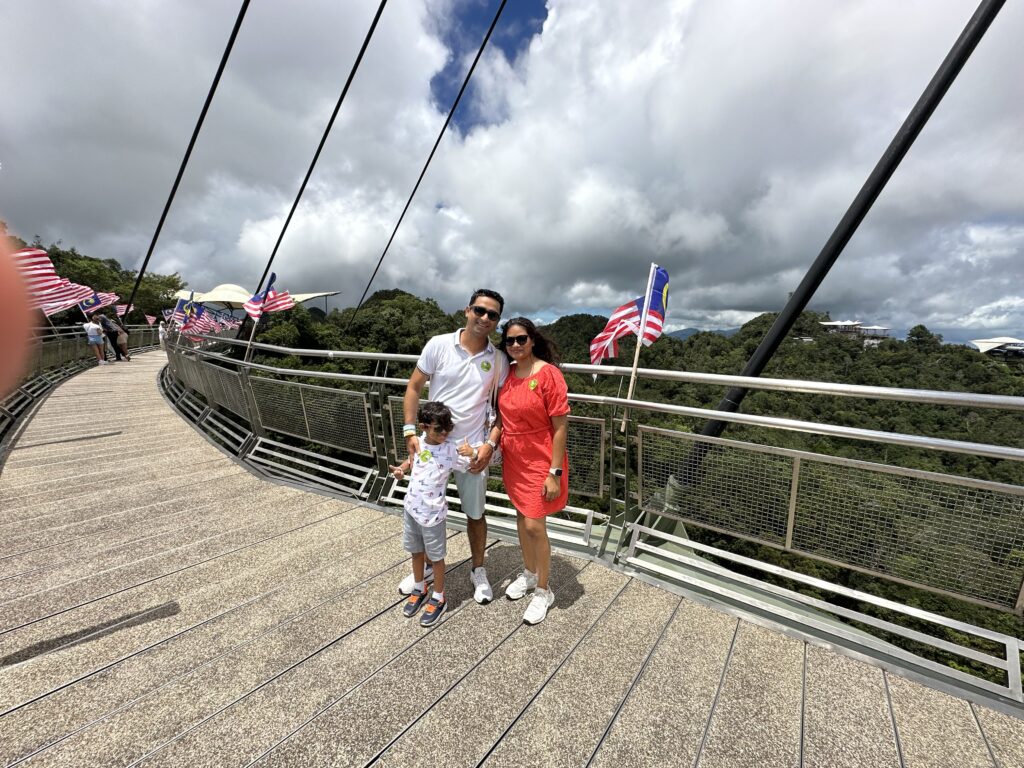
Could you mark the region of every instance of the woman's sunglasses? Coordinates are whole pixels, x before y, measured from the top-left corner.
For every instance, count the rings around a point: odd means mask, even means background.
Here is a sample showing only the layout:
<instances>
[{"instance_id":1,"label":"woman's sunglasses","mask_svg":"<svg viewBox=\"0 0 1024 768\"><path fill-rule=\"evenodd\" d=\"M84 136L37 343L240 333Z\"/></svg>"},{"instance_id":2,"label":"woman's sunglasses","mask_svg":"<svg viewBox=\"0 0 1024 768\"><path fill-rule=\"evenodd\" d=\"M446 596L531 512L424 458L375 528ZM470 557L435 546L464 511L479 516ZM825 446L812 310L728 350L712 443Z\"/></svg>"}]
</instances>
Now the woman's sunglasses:
<instances>
[{"instance_id":1,"label":"woman's sunglasses","mask_svg":"<svg viewBox=\"0 0 1024 768\"><path fill-rule=\"evenodd\" d=\"M474 305L470 307L470 308L476 316L481 318L485 316L492 321L496 322L500 319L501 315L499 312L480 306Z\"/></svg>"},{"instance_id":2,"label":"woman's sunglasses","mask_svg":"<svg viewBox=\"0 0 1024 768\"><path fill-rule=\"evenodd\" d=\"M503 344L507 347L511 347L516 345L525 346L530 337L530 336L526 334L514 336L507 336Z\"/></svg>"}]
</instances>

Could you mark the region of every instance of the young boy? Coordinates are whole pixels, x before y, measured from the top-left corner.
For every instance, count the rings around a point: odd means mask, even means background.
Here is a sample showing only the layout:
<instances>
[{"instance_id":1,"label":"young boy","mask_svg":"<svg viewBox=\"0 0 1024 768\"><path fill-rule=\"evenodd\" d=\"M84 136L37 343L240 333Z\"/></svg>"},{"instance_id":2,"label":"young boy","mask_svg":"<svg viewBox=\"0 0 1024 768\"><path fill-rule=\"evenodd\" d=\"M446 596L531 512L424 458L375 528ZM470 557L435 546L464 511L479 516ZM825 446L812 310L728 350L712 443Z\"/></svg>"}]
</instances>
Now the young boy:
<instances>
[{"instance_id":1,"label":"young boy","mask_svg":"<svg viewBox=\"0 0 1024 768\"><path fill-rule=\"evenodd\" d=\"M395 477L402 480L411 469L410 483L404 499L404 545L412 560L413 582L403 609L404 616L412 618L426 602L420 625L426 627L434 626L448 607L444 594L445 574L447 500L446 491L449 476L455 467L468 467L469 460L459 455L456 444L445 439L454 427L450 410L441 402L431 401L420 404L417 419L423 432L420 438L421 451L417 454L413 466L407 460L397 467L389 467ZM429 601L424 568L427 557L433 564L433 589Z\"/></svg>"}]
</instances>

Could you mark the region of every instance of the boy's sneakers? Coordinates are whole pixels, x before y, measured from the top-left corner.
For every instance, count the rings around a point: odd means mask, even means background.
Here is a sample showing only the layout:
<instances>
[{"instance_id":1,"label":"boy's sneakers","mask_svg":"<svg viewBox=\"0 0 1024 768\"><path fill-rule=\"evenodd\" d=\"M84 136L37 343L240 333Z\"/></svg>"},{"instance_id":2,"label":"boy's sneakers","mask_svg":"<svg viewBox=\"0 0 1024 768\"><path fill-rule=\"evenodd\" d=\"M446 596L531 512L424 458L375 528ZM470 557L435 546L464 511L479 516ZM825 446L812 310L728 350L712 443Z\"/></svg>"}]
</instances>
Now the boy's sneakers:
<instances>
[{"instance_id":1,"label":"boy's sneakers","mask_svg":"<svg viewBox=\"0 0 1024 768\"><path fill-rule=\"evenodd\" d=\"M403 607L403 613L406 618L411 618L416 614L427 599L427 594L424 590L423 592L415 591L407 598Z\"/></svg>"},{"instance_id":2,"label":"boy's sneakers","mask_svg":"<svg viewBox=\"0 0 1024 768\"><path fill-rule=\"evenodd\" d=\"M534 593L534 596L529 605L523 617L524 624L533 625L537 624L544 620L547 614L548 610L554 603L555 598L552 591L537 588Z\"/></svg>"},{"instance_id":3,"label":"boy's sneakers","mask_svg":"<svg viewBox=\"0 0 1024 768\"><path fill-rule=\"evenodd\" d=\"M439 600L436 596L432 596L430 600L428 601L420 620L421 626L429 628L437 624L447 607L447 602L443 598Z\"/></svg>"},{"instance_id":4,"label":"boy's sneakers","mask_svg":"<svg viewBox=\"0 0 1024 768\"><path fill-rule=\"evenodd\" d=\"M416 581L414 575L410 573L401 581L398 588L399 594L406 595L412 595L416 588ZM424 582L428 583L433 581L433 569L432 564L427 564L424 571Z\"/></svg>"},{"instance_id":5,"label":"boy's sneakers","mask_svg":"<svg viewBox=\"0 0 1024 768\"><path fill-rule=\"evenodd\" d=\"M482 566L477 568L471 568L470 575L474 590L474 600L479 604L486 604L493 600L493 594L491 586L487 577L486 569Z\"/></svg>"},{"instance_id":6,"label":"boy's sneakers","mask_svg":"<svg viewBox=\"0 0 1024 768\"><path fill-rule=\"evenodd\" d=\"M532 591L536 588L538 581L537 575L525 569L513 582L509 584L505 591L505 596L510 600L518 600L525 596L528 592Z\"/></svg>"}]
</instances>

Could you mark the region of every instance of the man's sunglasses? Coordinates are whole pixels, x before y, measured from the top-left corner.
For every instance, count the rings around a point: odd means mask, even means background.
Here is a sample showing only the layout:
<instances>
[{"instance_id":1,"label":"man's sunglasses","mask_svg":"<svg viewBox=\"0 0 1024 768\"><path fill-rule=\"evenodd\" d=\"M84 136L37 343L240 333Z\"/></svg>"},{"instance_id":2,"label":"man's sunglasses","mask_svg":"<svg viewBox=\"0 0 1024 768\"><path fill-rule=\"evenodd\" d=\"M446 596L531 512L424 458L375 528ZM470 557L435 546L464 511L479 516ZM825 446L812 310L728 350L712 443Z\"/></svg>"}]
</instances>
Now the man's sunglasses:
<instances>
[{"instance_id":1,"label":"man's sunglasses","mask_svg":"<svg viewBox=\"0 0 1024 768\"><path fill-rule=\"evenodd\" d=\"M476 316L481 318L485 316L496 323L501 317L501 313L478 305L472 305L470 308Z\"/></svg>"},{"instance_id":2,"label":"man's sunglasses","mask_svg":"<svg viewBox=\"0 0 1024 768\"><path fill-rule=\"evenodd\" d=\"M516 345L525 346L530 337L526 333L521 335L513 336L507 336L503 344L507 347L511 347Z\"/></svg>"}]
</instances>

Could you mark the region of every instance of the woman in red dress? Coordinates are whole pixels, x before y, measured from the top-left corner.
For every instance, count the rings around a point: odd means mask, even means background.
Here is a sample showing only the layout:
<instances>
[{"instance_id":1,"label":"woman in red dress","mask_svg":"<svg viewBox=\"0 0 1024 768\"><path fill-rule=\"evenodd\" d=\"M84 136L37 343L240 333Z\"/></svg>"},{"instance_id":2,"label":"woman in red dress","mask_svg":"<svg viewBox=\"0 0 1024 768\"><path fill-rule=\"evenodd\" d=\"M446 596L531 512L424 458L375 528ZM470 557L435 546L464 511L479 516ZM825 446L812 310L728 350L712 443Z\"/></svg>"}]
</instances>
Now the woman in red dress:
<instances>
[{"instance_id":1,"label":"woman in red dress","mask_svg":"<svg viewBox=\"0 0 1024 768\"><path fill-rule=\"evenodd\" d=\"M517 317L508 321L502 329L501 344L512 364L510 372L499 394L498 404L502 425L503 482L517 513L517 526L525 569L506 589L506 597L516 601L532 591L534 595L524 615L524 623L535 624L543 620L555 599L548 583L551 550L546 530L546 516L564 508L568 497L568 466L566 450L568 403L566 383L560 370L558 352L553 342L543 336L528 318Z\"/></svg>"}]
</instances>

